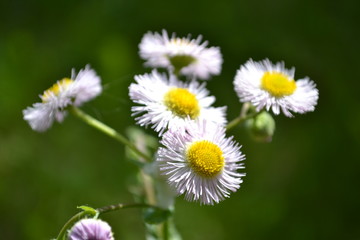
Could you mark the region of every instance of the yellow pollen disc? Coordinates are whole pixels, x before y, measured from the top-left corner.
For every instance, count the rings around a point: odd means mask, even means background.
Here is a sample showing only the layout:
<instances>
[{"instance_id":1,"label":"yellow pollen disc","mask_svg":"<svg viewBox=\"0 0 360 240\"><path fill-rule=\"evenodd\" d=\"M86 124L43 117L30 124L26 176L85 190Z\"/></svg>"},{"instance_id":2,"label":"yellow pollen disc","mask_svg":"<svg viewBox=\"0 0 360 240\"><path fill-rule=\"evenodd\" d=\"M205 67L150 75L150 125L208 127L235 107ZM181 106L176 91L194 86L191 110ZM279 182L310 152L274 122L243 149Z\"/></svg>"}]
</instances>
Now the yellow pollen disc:
<instances>
[{"instance_id":1,"label":"yellow pollen disc","mask_svg":"<svg viewBox=\"0 0 360 240\"><path fill-rule=\"evenodd\" d=\"M216 176L223 168L225 163L223 153L219 146L209 141L205 140L201 140L194 143L187 149L186 156L190 166L195 172L204 177L210 178Z\"/></svg>"},{"instance_id":2,"label":"yellow pollen disc","mask_svg":"<svg viewBox=\"0 0 360 240\"><path fill-rule=\"evenodd\" d=\"M173 88L165 94L164 98L164 102L167 108L171 111L176 115L180 117L184 118L188 116L192 119L196 119L198 116L200 112L200 108L198 102L195 95L190 92L186 89L182 88Z\"/></svg>"},{"instance_id":3,"label":"yellow pollen disc","mask_svg":"<svg viewBox=\"0 0 360 240\"><path fill-rule=\"evenodd\" d=\"M54 95L57 96L60 92L62 90L66 89L69 85L73 83L73 80L72 80L68 78L65 78L57 82L51 87L45 91L43 95L41 97L43 101L44 102L48 101L50 97L50 96Z\"/></svg>"},{"instance_id":4,"label":"yellow pollen disc","mask_svg":"<svg viewBox=\"0 0 360 240\"><path fill-rule=\"evenodd\" d=\"M289 78L289 77L282 73L276 72L265 72L261 80L261 87L272 95L276 97L281 97L293 94L293 93L296 89L296 83L294 80Z\"/></svg>"}]
</instances>

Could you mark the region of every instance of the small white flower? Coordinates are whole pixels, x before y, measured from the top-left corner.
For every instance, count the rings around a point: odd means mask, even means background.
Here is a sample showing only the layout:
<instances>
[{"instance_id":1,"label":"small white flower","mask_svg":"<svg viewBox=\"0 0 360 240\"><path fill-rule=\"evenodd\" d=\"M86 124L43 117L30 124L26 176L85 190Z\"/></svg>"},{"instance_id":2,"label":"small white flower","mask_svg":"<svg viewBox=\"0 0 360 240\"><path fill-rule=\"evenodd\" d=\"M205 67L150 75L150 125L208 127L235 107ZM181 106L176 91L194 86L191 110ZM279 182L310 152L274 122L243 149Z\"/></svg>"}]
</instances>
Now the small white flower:
<instances>
[{"instance_id":1,"label":"small white flower","mask_svg":"<svg viewBox=\"0 0 360 240\"><path fill-rule=\"evenodd\" d=\"M98 219L82 219L74 225L70 231L68 236L68 240L101 240L114 240L113 234L111 228L108 223Z\"/></svg>"},{"instance_id":2,"label":"small white flower","mask_svg":"<svg viewBox=\"0 0 360 240\"><path fill-rule=\"evenodd\" d=\"M144 126L152 125L152 128L161 135L167 128L174 126L185 125L188 121L198 119L208 119L213 122L220 124L226 124L226 120L225 115L226 107L215 108L210 106L215 102L215 97L209 96L204 83L200 85L198 82L194 81L187 83L182 82L178 80L172 75L169 80L165 74L161 74L154 70L151 74L147 74L135 76L136 83L131 84L129 88L129 95L133 102L141 105L132 107L133 115L141 115L135 118L139 125Z\"/></svg>"},{"instance_id":3,"label":"small white flower","mask_svg":"<svg viewBox=\"0 0 360 240\"><path fill-rule=\"evenodd\" d=\"M166 68L177 73L187 76L203 79L209 79L211 75L218 75L221 71L221 66L223 61L222 56L218 47L211 47L207 48L208 42L206 41L201 44L202 36L192 40L190 37L184 38L175 37L175 33L170 38L165 30L163 30L162 34L149 32L144 35L139 46L140 51L139 52L141 57L146 61L145 65L152 67L157 67Z\"/></svg>"},{"instance_id":4,"label":"small white flower","mask_svg":"<svg viewBox=\"0 0 360 240\"><path fill-rule=\"evenodd\" d=\"M176 189L178 194L185 194L185 199L189 201L198 201L202 204L210 205L217 203L230 195L230 192L234 192L239 188L242 181L241 177L245 176L244 172L239 174L236 170L244 168L243 163L239 162L245 159L244 155L240 152L240 146L232 140L232 137L228 138L225 137L225 128L205 121L193 121L182 128L172 128L164 134L161 143L164 146L159 148L157 161L159 162L160 170L168 179L169 184Z\"/></svg>"},{"instance_id":5,"label":"small white flower","mask_svg":"<svg viewBox=\"0 0 360 240\"><path fill-rule=\"evenodd\" d=\"M255 106L257 111L259 111L265 107L268 112L271 107L274 114L278 115L282 111L287 117L292 117L291 111L297 113L305 113L314 110L318 99L318 91L314 83L308 77L295 81L294 76L295 69L293 68L289 70L285 68L283 62L279 62L274 65L268 59L258 62L254 62L251 59L241 66L236 75L234 81L235 90L239 97L241 102L250 102Z\"/></svg>"},{"instance_id":6,"label":"small white flower","mask_svg":"<svg viewBox=\"0 0 360 240\"><path fill-rule=\"evenodd\" d=\"M54 120L61 122L64 118L66 114L65 108L70 105L79 106L88 101L94 98L100 94L102 90L101 81L94 70L87 66L83 69L78 72L77 76L73 69L71 79L65 78L57 82L40 96L42 102L33 104L33 106L23 110L24 119L28 122L33 130L42 132L48 129L52 124Z\"/></svg>"}]
</instances>

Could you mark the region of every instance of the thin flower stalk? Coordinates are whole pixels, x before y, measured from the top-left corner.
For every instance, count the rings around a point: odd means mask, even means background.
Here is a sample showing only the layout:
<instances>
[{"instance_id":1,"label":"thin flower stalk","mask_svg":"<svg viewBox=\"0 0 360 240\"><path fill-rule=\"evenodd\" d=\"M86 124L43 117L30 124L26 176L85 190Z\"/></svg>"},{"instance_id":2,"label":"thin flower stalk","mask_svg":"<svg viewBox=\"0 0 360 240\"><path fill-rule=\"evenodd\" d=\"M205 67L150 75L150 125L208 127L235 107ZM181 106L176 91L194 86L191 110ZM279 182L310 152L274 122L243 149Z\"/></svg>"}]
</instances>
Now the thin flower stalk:
<instances>
[{"instance_id":1,"label":"thin flower stalk","mask_svg":"<svg viewBox=\"0 0 360 240\"><path fill-rule=\"evenodd\" d=\"M69 109L70 112L77 117L82 120L89 125L93 127L114 139L128 147L141 157L148 161L152 161L151 157L150 157L141 151L132 143L125 137L112 128L108 126L87 114L78 108L73 106L72 105Z\"/></svg>"}]
</instances>

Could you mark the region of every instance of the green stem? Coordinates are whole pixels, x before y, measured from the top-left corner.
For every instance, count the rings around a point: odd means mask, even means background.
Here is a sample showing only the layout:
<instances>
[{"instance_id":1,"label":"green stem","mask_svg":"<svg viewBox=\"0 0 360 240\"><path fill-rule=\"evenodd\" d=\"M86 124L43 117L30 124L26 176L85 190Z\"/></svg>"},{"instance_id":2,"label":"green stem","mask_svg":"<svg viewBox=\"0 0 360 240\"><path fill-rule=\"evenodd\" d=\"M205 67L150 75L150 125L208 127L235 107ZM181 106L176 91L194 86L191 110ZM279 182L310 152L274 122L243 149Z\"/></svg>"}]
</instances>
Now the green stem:
<instances>
[{"instance_id":1,"label":"green stem","mask_svg":"<svg viewBox=\"0 0 360 240\"><path fill-rule=\"evenodd\" d=\"M253 113L243 117L240 116L234 119L229 123L228 124L226 127L227 130L229 130L239 124L249 119L254 117L260 113L258 112L254 113Z\"/></svg>"},{"instance_id":2,"label":"green stem","mask_svg":"<svg viewBox=\"0 0 360 240\"><path fill-rule=\"evenodd\" d=\"M227 124L226 129L229 130L237 125L242 123L247 120L255 117L263 111L255 112L253 112L249 114L247 114L248 111L250 107L250 103L244 103L241 111L240 116L237 117Z\"/></svg>"},{"instance_id":3,"label":"green stem","mask_svg":"<svg viewBox=\"0 0 360 240\"><path fill-rule=\"evenodd\" d=\"M169 240L169 220L166 220L162 225L163 235L163 239L165 240Z\"/></svg>"},{"instance_id":4,"label":"green stem","mask_svg":"<svg viewBox=\"0 0 360 240\"><path fill-rule=\"evenodd\" d=\"M66 237L67 230L71 228L75 223L87 215L93 215L89 212L87 211L84 211L80 212L75 215L70 219L68 221L63 227L60 232L56 240L64 240L65 235Z\"/></svg>"},{"instance_id":5,"label":"green stem","mask_svg":"<svg viewBox=\"0 0 360 240\"><path fill-rule=\"evenodd\" d=\"M141 151L132 143L125 137L119 133L115 130L94 118L84 112L78 108L73 106L69 107L69 111L77 117L79 118L89 125L95 128L109 136L128 147L141 157L145 159L150 162L153 160L146 154Z\"/></svg>"},{"instance_id":6,"label":"green stem","mask_svg":"<svg viewBox=\"0 0 360 240\"><path fill-rule=\"evenodd\" d=\"M158 207L153 205L140 203L128 204L120 204L122 203L118 204L106 206L96 209L97 210L99 214L101 214L105 213L122 209L131 208L158 208Z\"/></svg>"}]
</instances>

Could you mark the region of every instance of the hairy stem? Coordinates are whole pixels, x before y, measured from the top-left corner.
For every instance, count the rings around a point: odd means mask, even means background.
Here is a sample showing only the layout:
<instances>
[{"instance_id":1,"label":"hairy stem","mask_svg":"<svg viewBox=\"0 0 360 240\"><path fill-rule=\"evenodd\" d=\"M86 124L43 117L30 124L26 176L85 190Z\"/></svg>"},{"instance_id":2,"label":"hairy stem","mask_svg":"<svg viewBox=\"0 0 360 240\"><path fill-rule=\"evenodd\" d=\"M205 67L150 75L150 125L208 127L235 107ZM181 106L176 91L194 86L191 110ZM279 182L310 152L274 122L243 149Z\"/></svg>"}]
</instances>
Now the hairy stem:
<instances>
[{"instance_id":1,"label":"hairy stem","mask_svg":"<svg viewBox=\"0 0 360 240\"><path fill-rule=\"evenodd\" d=\"M158 208L158 207L153 205L141 203L126 204L118 203L120 204L116 204L102 207L96 209L96 211L100 214L101 214L105 213L122 209L131 208Z\"/></svg>"},{"instance_id":2,"label":"hairy stem","mask_svg":"<svg viewBox=\"0 0 360 240\"><path fill-rule=\"evenodd\" d=\"M152 159L147 155L141 151L132 143L125 137L112 128L108 126L89 115L84 112L78 108L74 106L70 106L69 110L72 114L84 121L84 122L100 131L109 136L128 147L138 155L142 158L150 162Z\"/></svg>"}]
</instances>

